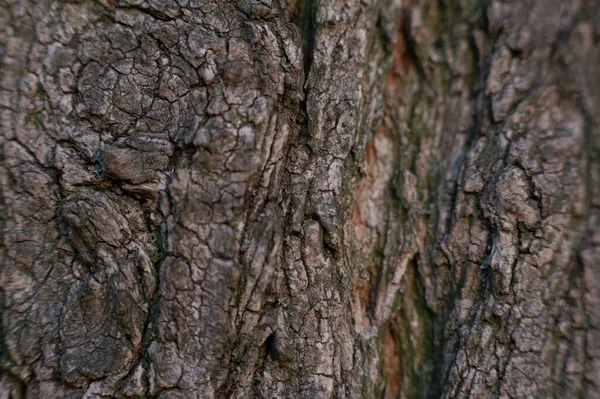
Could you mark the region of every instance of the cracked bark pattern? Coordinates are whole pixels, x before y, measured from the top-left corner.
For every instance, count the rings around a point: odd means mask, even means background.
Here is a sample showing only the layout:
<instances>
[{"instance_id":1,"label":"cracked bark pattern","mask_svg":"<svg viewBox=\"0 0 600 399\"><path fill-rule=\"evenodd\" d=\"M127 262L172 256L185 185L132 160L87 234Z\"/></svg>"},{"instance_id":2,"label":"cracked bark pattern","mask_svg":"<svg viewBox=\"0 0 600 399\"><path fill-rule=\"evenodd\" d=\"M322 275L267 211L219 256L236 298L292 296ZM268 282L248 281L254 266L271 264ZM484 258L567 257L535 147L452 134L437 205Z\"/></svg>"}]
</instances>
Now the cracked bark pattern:
<instances>
[{"instance_id":1,"label":"cracked bark pattern","mask_svg":"<svg viewBox=\"0 0 600 399\"><path fill-rule=\"evenodd\" d=\"M0 398L108 397L153 398L313 398L400 397L455 398L598 397L600 390L600 122L598 98L600 87L599 1L291 0L232 1L186 0L0 0L0 185L1 261Z\"/></svg>"}]
</instances>

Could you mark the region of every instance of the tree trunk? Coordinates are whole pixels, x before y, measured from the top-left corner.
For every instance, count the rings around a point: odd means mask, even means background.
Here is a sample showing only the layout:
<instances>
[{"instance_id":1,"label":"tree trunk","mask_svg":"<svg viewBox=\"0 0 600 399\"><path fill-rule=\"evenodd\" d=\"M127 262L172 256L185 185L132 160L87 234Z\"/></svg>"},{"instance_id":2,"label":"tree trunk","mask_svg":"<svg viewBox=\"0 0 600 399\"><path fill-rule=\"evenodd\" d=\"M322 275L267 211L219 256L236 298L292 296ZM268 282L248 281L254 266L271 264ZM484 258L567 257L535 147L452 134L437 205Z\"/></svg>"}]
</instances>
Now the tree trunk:
<instances>
[{"instance_id":1,"label":"tree trunk","mask_svg":"<svg viewBox=\"0 0 600 399\"><path fill-rule=\"evenodd\" d=\"M600 0L529 0L0 0L0 189L1 261L0 398L374 398L600 398Z\"/></svg>"}]
</instances>

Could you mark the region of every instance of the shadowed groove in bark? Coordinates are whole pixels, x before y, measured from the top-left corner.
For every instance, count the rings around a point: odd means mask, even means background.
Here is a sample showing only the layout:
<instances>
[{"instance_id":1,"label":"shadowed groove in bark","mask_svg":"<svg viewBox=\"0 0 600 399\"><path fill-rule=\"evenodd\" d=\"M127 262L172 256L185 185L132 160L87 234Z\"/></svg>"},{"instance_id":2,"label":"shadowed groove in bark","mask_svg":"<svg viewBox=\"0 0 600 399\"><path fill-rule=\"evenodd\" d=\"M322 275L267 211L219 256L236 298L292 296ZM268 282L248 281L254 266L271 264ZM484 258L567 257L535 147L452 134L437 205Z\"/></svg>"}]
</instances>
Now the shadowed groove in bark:
<instances>
[{"instance_id":1,"label":"shadowed groove in bark","mask_svg":"<svg viewBox=\"0 0 600 399\"><path fill-rule=\"evenodd\" d=\"M291 20L299 29L301 36L303 59L303 65L305 80L309 75L313 59L313 55L316 35L317 31L316 18L318 8L317 5L318 0L296 0L290 11L290 16Z\"/></svg>"},{"instance_id":2,"label":"shadowed groove in bark","mask_svg":"<svg viewBox=\"0 0 600 399\"><path fill-rule=\"evenodd\" d=\"M424 300L424 290L418 268L420 260L417 255L407 269L398 296L393 315L383 331L384 370L386 384L382 398L436 399L440 397L441 389L441 383L440 379L442 366L441 351L436 323L436 317L427 306Z\"/></svg>"},{"instance_id":3,"label":"shadowed groove in bark","mask_svg":"<svg viewBox=\"0 0 600 399\"><path fill-rule=\"evenodd\" d=\"M310 152L314 151L314 145L309 128L308 111L307 107L308 95L308 89L307 81L312 67L317 29L317 24L316 17L318 8L317 5L318 0L297 0L290 12L291 21L298 27L300 33L303 63L304 79L302 83L303 93L303 97L299 107L299 114L297 120L300 125L300 134L306 142L306 145Z\"/></svg>"},{"instance_id":4,"label":"shadowed groove in bark","mask_svg":"<svg viewBox=\"0 0 600 399\"><path fill-rule=\"evenodd\" d=\"M401 39L404 43L405 52L405 56L410 63L412 64L423 83L426 84L427 82L425 71L417 53L416 52L416 44L414 38L411 33L411 26L412 22L410 14L411 10L410 6L404 8L400 18L399 27L401 31Z\"/></svg>"}]
</instances>

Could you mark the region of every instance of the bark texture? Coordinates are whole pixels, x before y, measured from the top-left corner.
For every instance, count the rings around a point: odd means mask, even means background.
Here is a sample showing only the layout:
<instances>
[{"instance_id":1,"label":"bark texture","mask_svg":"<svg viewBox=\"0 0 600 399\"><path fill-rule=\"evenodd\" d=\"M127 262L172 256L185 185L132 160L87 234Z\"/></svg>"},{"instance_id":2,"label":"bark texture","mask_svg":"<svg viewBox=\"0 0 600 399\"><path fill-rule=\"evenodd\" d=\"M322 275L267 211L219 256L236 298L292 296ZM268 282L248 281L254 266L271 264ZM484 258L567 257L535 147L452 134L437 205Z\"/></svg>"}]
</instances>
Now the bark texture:
<instances>
[{"instance_id":1,"label":"bark texture","mask_svg":"<svg viewBox=\"0 0 600 399\"><path fill-rule=\"evenodd\" d=\"M600 0L520 0L0 0L0 315L0 398L548 398L599 398L600 391Z\"/></svg>"}]
</instances>

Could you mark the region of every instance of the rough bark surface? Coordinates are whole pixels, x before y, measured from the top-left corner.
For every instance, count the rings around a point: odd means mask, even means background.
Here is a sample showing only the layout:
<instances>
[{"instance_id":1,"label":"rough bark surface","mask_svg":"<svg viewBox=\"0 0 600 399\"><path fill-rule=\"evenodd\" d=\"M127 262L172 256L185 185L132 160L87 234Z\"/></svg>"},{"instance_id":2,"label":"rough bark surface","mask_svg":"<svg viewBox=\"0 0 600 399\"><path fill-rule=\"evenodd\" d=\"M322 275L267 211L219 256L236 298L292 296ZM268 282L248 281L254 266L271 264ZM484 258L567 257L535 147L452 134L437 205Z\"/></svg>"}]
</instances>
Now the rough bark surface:
<instances>
[{"instance_id":1,"label":"rough bark surface","mask_svg":"<svg viewBox=\"0 0 600 399\"><path fill-rule=\"evenodd\" d=\"M288 0L0 0L0 318L0 398L275 398L599 398L600 392L600 2L596 0Z\"/></svg>"}]
</instances>

